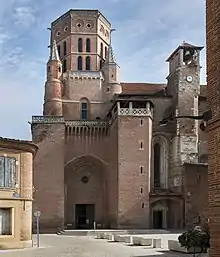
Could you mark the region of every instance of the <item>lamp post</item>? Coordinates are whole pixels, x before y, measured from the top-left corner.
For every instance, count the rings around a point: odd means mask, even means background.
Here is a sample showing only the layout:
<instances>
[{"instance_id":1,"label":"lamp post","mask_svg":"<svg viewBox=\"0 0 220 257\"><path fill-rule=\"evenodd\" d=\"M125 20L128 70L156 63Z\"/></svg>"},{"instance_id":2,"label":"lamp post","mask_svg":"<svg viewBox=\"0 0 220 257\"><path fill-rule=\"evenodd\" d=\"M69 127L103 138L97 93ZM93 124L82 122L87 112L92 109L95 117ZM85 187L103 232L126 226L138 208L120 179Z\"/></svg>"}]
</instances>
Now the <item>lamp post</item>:
<instances>
[{"instance_id":1,"label":"lamp post","mask_svg":"<svg viewBox=\"0 0 220 257\"><path fill-rule=\"evenodd\" d=\"M189 119L198 120L202 120L204 121L200 124L200 128L203 132L205 129L208 121L212 119L212 111L210 110L207 111L205 111L202 115L194 116L182 115L184 116L172 116L172 115L167 118L165 118L158 123L158 125L162 126L166 126L171 122L178 119Z\"/></svg>"}]
</instances>

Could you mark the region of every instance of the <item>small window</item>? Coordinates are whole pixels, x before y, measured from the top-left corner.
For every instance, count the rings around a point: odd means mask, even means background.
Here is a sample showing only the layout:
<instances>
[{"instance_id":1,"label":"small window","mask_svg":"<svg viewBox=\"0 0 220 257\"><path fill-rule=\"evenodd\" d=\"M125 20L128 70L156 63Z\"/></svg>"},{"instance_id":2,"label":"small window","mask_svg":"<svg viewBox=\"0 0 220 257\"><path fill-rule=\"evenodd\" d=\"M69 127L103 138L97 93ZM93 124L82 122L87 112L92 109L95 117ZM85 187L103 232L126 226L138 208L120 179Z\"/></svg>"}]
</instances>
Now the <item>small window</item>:
<instances>
[{"instance_id":1,"label":"small window","mask_svg":"<svg viewBox=\"0 0 220 257\"><path fill-rule=\"evenodd\" d=\"M143 202L142 204L142 208L146 207L145 206Z\"/></svg>"},{"instance_id":2,"label":"small window","mask_svg":"<svg viewBox=\"0 0 220 257\"><path fill-rule=\"evenodd\" d=\"M12 231L11 220L12 216L11 218L12 211L11 213L11 208L0 208L0 235L12 235Z\"/></svg>"},{"instance_id":3,"label":"small window","mask_svg":"<svg viewBox=\"0 0 220 257\"><path fill-rule=\"evenodd\" d=\"M78 41L78 52L83 52L83 43L82 38L79 38Z\"/></svg>"},{"instance_id":4,"label":"small window","mask_svg":"<svg viewBox=\"0 0 220 257\"><path fill-rule=\"evenodd\" d=\"M63 43L63 53L65 57L67 54L67 44L65 40Z\"/></svg>"},{"instance_id":5,"label":"small window","mask_svg":"<svg viewBox=\"0 0 220 257\"><path fill-rule=\"evenodd\" d=\"M78 67L78 70L81 71L82 71L82 56L79 56L78 59L78 65L77 63Z\"/></svg>"},{"instance_id":6,"label":"small window","mask_svg":"<svg viewBox=\"0 0 220 257\"><path fill-rule=\"evenodd\" d=\"M107 87L106 92L110 92L110 87Z\"/></svg>"},{"instance_id":7,"label":"small window","mask_svg":"<svg viewBox=\"0 0 220 257\"><path fill-rule=\"evenodd\" d=\"M91 52L91 42L90 38L87 38L86 41L86 52Z\"/></svg>"},{"instance_id":8,"label":"small window","mask_svg":"<svg viewBox=\"0 0 220 257\"><path fill-rule=\"evenodd\" d=\"M107 47L105 47L105 60L107 57Z\"/></svg>"},{"instance_id":9,"label":"small window","mask_svg":"<svg viewBox=\"0 0 220 257\"><path fill-rule=\"evenodd\" d=\"M140 141L140 149L143 150L143 141Z\"/></svg>"},{"instance_id":10,"label":"small window","mask_svg":"<svg viewBox=\"0 0 220 257\"><path fill-rule=\"evenodd\" d=\"M60 45L57 45L57 50L60 58L61 55L61 52Z\"/></svg>"},{"instance_id":11,"label":"small window","mask_svg":"<svg viewBox=\"0 0 220 257\"><path fill-rule=\"evenodd\" d=\"M199 183L201 180L201 174L199 172L197 175L197 182Z\"/></svg>"},{"instance_id":12,"label":"small window","mask_svg":"<svg viewBox=\"0 0 220 257\"><path fill-rule=\"evenodd\" d=\"M103 63L101 59L100 62L100 71L102 69Z\"/></svg>"},{"instance_id":13,"label":"small window","mask_svg":"<svg viewBox=\"0 0 220 257\"><path fill-rule=\"evenodd\" d=\"M141 186L140 191L142 194L143 192L143 188Z\"/></svg>"},{"instance_id":14,"label":"small window","mask_svg":"<svg viewBox=\"0 0 220 257\"><path fill-rule=\"evenodd\" d=\"M90 56L87 56L86 59L86 70L91 70L91 60Z\"/></svg>"},{"instance_id":15,"label":"small window","mask_svg":"<svg viewBox=\"0 0 220 257\"><path fill-rule=\"evenodd\" d=\"M100 55L103 60L103 43L101 43L100 48Z\"/></svg>"},{"instance_id":16,"label":"small window","mask_svg":"<svg viewBox=\"0 0 220 257\"><path fill-rule=\"evenodd\" d=\"M143 174L143 167L141 165L140 170L140 174Z\"/></svg>"},{"instance_id":17,"label":"small window","mask_svg":"<svg viewBox=\"0 0 220 257\"><path fill-rule=\"evenodd\" d=\"M140 119L140 125L143 126L143 119Z\"/></svg>"},{"instance_id":18,"label":"small window","mask_svg":"<svg viewBox=\"0 0 220 257\"><path fill-rule=\"evenodd\" d=\"M81 105L81 119L83 120L87 120L88 116L87 118L88 114L87 116L88 112L88 106L86 102L82 102Z\"/></svg>"},{"instance_id":19,"label":"small window","mask_svg":"<svg viewBox=\"0 0 220 257\"><path fill-rule=\"evenodd\" d=\"M63 72L65 73L67 70L67 62L65 58L63 61Z\"/></svg>"},{"instance_id":20,"label":"small window","mask_svg":"<svg viewBox=\"0 0 220 257\"><path fill-rule=\"evenodd\" d=\"M4 156L0 156L0 187L9 187L7 188L13 187L14 189L16 182L16 159L11 157Z\"/></svg>"}]
</instances>

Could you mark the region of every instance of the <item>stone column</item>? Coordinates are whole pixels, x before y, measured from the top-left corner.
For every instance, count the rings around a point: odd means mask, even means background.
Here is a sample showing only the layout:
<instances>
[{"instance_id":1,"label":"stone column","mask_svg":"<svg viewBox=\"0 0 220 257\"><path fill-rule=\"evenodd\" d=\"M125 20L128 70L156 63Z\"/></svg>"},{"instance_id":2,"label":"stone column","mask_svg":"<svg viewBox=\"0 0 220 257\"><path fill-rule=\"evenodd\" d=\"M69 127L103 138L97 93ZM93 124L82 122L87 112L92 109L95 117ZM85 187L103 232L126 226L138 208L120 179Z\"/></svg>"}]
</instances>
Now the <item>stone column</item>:
<instances>
[{"instance_id":1,"label":"stone column","mask_svg":"<svg viewBox=\"0 0 220 257\"><path fill-rule=\"evenodd\" d=\"M28 241L32 239L32 204L33 184L33 157L31 153L23 153L22 152L20 161L21 165L21 196L24 200L21 201L21 240L24 241Z\"/></svg>"}]
</instances>

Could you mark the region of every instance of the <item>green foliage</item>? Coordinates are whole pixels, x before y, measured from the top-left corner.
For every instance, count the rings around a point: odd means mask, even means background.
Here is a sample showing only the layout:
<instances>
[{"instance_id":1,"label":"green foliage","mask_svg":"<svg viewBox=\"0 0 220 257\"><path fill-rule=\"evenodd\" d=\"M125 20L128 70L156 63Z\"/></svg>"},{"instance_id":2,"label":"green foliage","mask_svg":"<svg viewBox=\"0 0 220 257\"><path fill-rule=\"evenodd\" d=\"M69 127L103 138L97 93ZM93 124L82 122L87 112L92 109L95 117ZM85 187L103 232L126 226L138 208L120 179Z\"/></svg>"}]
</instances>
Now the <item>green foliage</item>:
<instances>
[{"instance_id":1,"label":"green foliage","mask_svg":"<svg viewBox=\"0 0 220 257\"><path fill-rule=\"evenodd\" d=\"M178 238L179 242L183 248L184 247L188 249L191 248L201 248L202 252L205 252L210 246L210 234L208 230L203 230L199 228L194 228L196 229L189 230L181 234Z\"/></svg>"}]
</instances>

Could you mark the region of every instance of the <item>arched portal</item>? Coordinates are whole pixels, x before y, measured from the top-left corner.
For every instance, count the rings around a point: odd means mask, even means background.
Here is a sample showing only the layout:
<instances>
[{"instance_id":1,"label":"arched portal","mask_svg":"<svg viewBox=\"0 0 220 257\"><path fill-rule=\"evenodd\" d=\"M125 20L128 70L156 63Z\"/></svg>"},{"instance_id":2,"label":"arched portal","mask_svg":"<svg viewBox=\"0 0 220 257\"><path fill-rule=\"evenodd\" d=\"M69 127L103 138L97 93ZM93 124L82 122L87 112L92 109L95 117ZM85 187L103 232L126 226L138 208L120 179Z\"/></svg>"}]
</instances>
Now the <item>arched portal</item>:
<instances>
[{"instance_id":1,"label":"arched portal","mask_svg":"<svg viewBox=\"0 0 220 257\"><path fill-rule=\"evenodd\" d=\"M182 229L184 224L184 217L183 200L178 197L159 197L155 199L150 201L151 213L150 211L151 217L151 228L156 229Z\"/></svg>"},{"instance_id":2,"label":"arched portal","mask_svg":"<svg viewBox=\"0 0 220 257\"><path fill-rule=\"evenodd\" d=\"M93 156L86 155L75 158L66 164L65 169L65 222L67 227L79 229L88 229L93 228L93 223L94 221L101 226L103 226L105 222L107 201L106 196L105 169L105 164L99 159Z\"/></svg>"}]
</instances>

